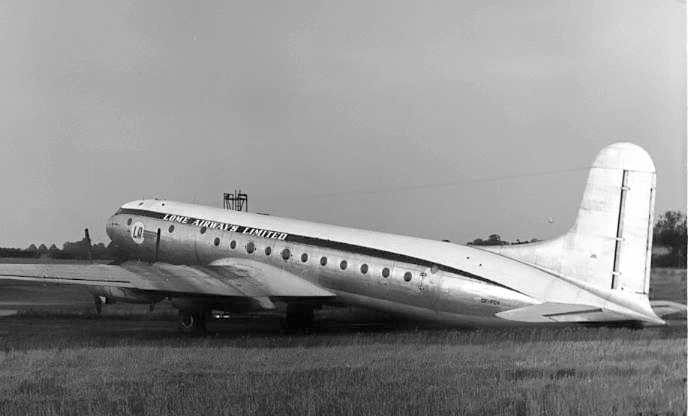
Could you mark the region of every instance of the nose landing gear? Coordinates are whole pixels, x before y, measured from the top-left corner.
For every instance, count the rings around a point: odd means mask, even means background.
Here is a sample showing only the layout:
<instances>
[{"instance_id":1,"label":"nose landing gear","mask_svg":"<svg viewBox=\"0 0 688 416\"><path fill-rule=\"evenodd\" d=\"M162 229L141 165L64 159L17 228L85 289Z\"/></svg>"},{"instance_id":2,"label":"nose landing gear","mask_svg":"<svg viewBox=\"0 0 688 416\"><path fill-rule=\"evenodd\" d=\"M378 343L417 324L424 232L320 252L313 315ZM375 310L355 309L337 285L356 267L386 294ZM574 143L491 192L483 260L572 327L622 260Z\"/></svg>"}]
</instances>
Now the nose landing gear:
<instances>
[{"instance_id":1,"label":"nose landing gear","mask_svg":"<svg viewBox=\"0 0 688 416\"><path fill-rule=\"evenodd\" d=\"M94 301L96 309L98 315L101 315L102 313L102 307L103 303L107 303L107 299L105 297L101 296L95 296L94 299Z\"/></svg>"}]
</instances>

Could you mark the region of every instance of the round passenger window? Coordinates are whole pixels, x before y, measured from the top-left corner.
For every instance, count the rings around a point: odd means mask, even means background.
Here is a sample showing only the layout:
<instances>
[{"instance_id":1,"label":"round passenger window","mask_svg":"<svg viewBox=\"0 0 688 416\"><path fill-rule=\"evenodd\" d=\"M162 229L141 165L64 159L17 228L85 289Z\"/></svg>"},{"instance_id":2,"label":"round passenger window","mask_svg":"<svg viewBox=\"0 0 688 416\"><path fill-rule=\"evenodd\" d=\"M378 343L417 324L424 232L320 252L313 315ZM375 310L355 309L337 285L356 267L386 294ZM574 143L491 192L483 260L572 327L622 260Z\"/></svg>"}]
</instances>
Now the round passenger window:
<instances>
[{"instance_id":1,"label":"round passenger window","mask_svg":"<svg viewBox=\"0 0 688 416\"><path fill-rule=\"evenodd\" d=\"M248 242L246 246L246 251L250 254L254 252L255 248L255 246L253 242Z\"/></svg>"},{"instance_id":2,"label":"round passenger window","mask_svg":"<svg viewBox=\"0 0 688 416\"><path fill-rule=\"evenodd\" d=\"M344 270L347 268L347 262L346 260L342 260L340 263L340 267L343 271Z\"/></svg>"},{"instance_id":3,"label":"round passenger window","mask_svg":"<svg viewBox=\"0 0 688 416\"><path fill-rule=\"evenodd\" d=\"M321 256L320 263L323 267L324 266L327 264L327 258L323 256L322 258Z\"/></svg>"},{"instance_id":4,"label":"round passenger window","mask_svg":"<svg viewBox=\"0 0 688 416\"><path fill-rule=\"evenodd\" d=\"M202 228L201 226L200 233L203 234L206 232L207 229L204 225Z\"/></svg>"},{"instance_id":5,"label":"round passenger window","mask_svg":"<svg viewBox=\"0 0 688 416\"><path fill-rule=\"evenodd\" d=\"M368 265L366 264L362 264L360 268L361 273L366 274L368 271Z\"/></svg>"},{"instance_id":6,"label":"round passenger window","mask_svg":"<svg viewBox=\"0 0 688 416\"><path fill-rule=\"evenodd\" d=\"M406 272L404 275L404 280L408 282L412 279L412 275L411 272Z\"/></svg>"},{"instance_id":7,"label":"round passenger window","mask_svg":"<svg viewBox=\"0 0 688 416\"><path fill-rule=\"evenodd\" d=\"M169 233L172 233L173 232L175 228L174 225L170 225L168 229Z\"/></svg>"},{"instance_id":8,"label":"round passenger window","mask_svg":"<svg viewBox=\"0 0 688 416\"><path fill-rule=\"evenodd\" d=\"M216 237L214 240L214 244L215 246L219 246L220 242L220 239Z\"/></svg>"},{"instance_id":9,"label":"round passenger window","mask_svg":"<svg viewBox=\"0 0 688 416\"><path fill-rule=\"evenodd\" d=\"M266 256L270 256L271 254L271 247L269 246L267 247L266 247L264 251Z\"/></svg>"},{"instance_id":10,"label":"round passenger window","mask_svg":"<svg viewBox=\"0 0 688 416\"><path fill-rule=\"evenodd\" d=\"M301 261L303 262L307 262L308 258L308 254L304 253L301 256Z\"/></svg>"},{"instance_id":11,"label":"round passenger window","mask_svg":"<svg viewBox=\"0 0 688 416\"><path fill-rule=\"evenodd\" d=\"M281 255L284 260L288 260L290 258L291 254L289 249L284 249L283 251L282 249Z\"/></svg>"},{"instance_id":12,"label":"round passenger window","mask_svg":"<svg viewBox=\"0 0 688 416\"><path fill-rule=\"evenodd\" d=\"M384 268L382 271L382 276L386 278L389 277L390 274L390 270L388 268Z\"/></svg>"},{"instance_id":13,"label":"round passenger window","mask_svg":"<svg viewBox=\"0 0 688 416\"><path fill-rule=\"evenodd\" d=\"M127 223L127 225L131 225L132 221L132 218L128 218Z\"/></svg>"},{"instance_id":14,"label":"round passenger window","mask_svg":"<svg viewBox=\"0 0 688 416\"><path fill-rule=\"evenodd\" d=\"M235 249L236 247L236 241L232 240L230 243L230 247L231 249Z\"/></svg>"}]
</instances>

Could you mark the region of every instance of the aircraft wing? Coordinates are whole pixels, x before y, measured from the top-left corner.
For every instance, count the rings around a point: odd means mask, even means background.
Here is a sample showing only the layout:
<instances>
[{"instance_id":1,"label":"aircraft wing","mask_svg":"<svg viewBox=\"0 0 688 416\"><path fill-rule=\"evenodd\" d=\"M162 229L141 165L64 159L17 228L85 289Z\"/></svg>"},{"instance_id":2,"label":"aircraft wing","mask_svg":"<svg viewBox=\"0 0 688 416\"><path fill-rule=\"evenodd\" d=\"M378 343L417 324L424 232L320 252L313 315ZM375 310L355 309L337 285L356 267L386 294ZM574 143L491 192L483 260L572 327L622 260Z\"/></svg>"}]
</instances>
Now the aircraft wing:
<instances>
[{"instance_id":1,"label":"aircraft wing","mask_svg":"<svg viewBox=\"0 0 688 416\"><path fill-rule=\"evenodd\" d=\"M280 268L256 262L235 260L230 262L206 266L190 266L161 263L127 262L118 265L110 264L0 264L0 280L16 280L48 283L77 284L91 286L108 286L141 290L158 293L167 296L199 295L210 296L262 298L269 297L292 298L333 298L334 294L307 280Z\"/></svg>"}]
</instances>

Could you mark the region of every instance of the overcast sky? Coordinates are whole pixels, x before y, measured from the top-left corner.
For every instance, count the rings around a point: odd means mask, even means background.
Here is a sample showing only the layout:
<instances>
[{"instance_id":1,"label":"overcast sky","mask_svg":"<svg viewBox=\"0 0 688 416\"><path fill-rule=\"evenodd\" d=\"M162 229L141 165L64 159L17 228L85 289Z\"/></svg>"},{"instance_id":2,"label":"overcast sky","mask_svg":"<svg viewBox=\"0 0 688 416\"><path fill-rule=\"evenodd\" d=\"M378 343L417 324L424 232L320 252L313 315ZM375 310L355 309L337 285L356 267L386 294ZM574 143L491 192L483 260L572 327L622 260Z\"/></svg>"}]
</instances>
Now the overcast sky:
<instances>
[{"instance_id":1,"label":"overcast sky","mask_svg":"<svg viewBox=\"0 0 688 416\"><path fill-rule=\"evenodd\" d=\"M686 5L675 0L395 1L384 2L184 1L1 1L0 12L0 247L79 240L87 226L95 241L106 241L105 220L124 202L146 196L221 206L221 193L239 188L248 192L251 211L463 243L495 232L508 240L552 237L565 231L574 221L591 161L604 145L627 140L645 148L655 160L658 174L657 211L686 208Z\"/></svg>"}]
</instances>

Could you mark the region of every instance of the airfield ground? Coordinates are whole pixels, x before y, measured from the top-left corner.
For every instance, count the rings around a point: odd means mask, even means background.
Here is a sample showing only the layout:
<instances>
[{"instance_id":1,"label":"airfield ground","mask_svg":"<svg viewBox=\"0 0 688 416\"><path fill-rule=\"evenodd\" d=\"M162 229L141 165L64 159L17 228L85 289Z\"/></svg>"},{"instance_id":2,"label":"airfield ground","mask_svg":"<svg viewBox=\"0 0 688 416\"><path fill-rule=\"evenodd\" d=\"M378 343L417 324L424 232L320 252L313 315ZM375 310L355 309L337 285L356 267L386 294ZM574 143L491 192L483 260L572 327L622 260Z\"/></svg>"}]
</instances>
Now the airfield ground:
<instances>
[{"instance_id":1,"label":"airfield ground","mask_svg":"<svg viewBox=\"0 0 688 416\"><path fill-rule=\"evenodd\" d=\"M672 315L669 326L640 329L573 327L478 329L447 329L422 327L377 316L366 316L364 311L337 309L320 310L317 329L313 334L282 335L280 316L249 316L215 322L209 325L210 335L203 337L186 336L177 332L174 311L166 304L149 314L147 306L105 305L103 316L96 316L89 296L80 287L33 287L3 283L0 287L0 309L15 309L19 314L0 318L0 415L140 415L236 414L351 415L442 415L446 414L491 415L686 415L686 316ZM652 272L651 297L686 303L686 271L660 269Z\"/></svg>"}]
</instances>

